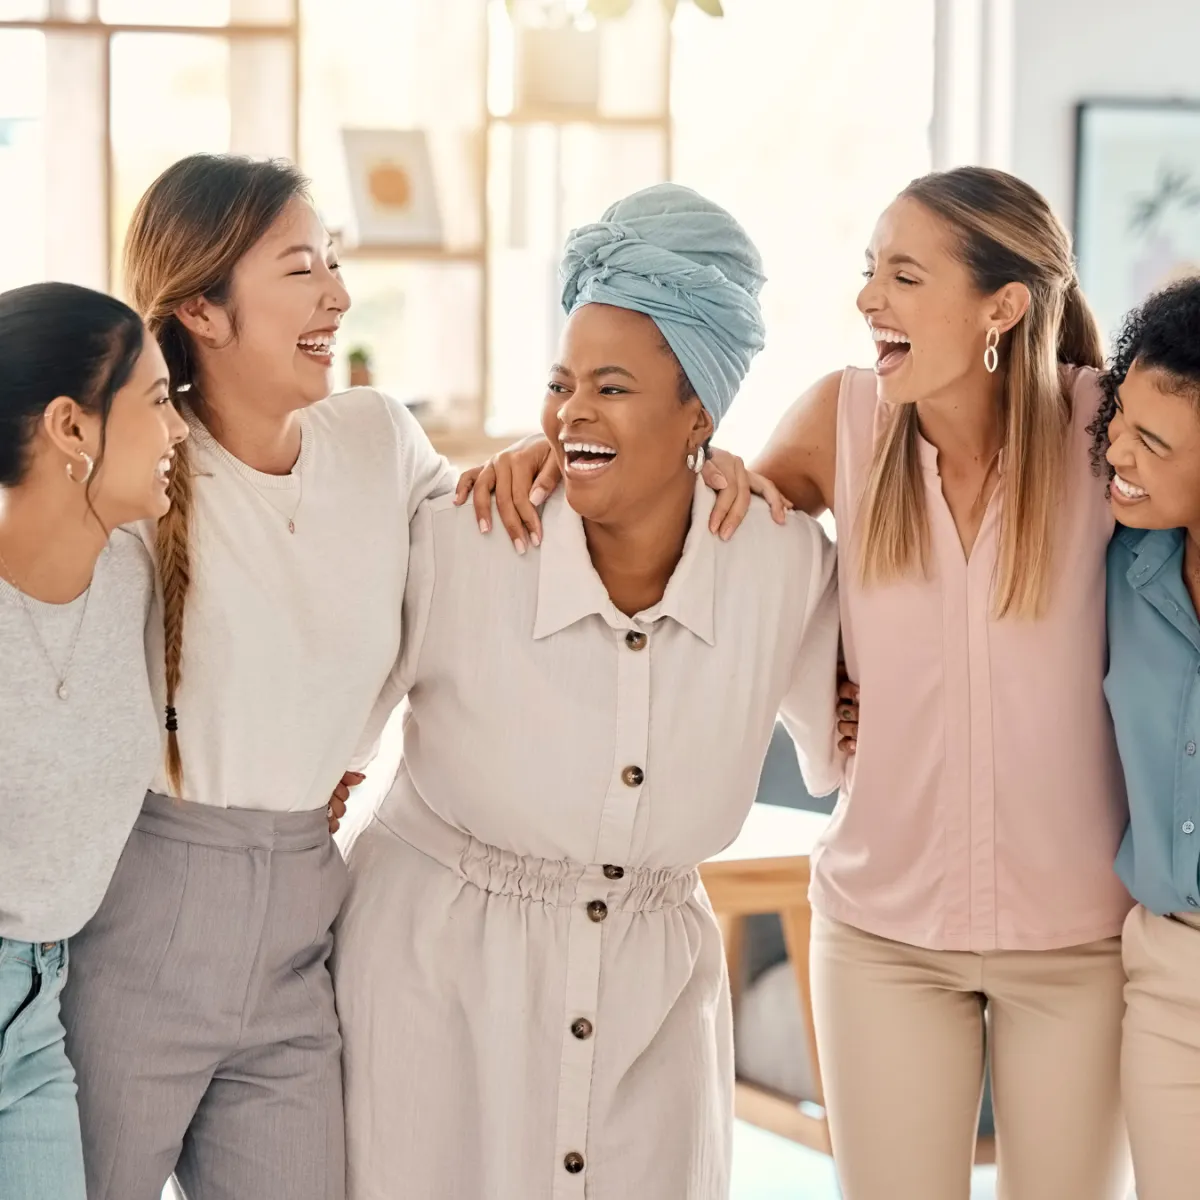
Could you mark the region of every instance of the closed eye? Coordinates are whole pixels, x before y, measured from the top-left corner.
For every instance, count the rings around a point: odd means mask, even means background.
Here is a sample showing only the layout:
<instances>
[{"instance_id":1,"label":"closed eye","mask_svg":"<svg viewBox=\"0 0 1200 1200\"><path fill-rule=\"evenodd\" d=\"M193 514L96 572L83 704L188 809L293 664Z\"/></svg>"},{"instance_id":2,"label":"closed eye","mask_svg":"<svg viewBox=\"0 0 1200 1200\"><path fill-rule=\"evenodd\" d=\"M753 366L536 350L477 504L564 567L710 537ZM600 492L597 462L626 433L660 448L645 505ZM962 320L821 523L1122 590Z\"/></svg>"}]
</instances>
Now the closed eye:
<instances>
[{"instance_id":1,"label":"closed eye","mask_svg":"<svg viewBox=\"0 0 1200 1200\"><path fill-rule=\"evenodd\" d=\"M601 395L626 395L630 394L627 389L620 388L614 385L607 385L599 389Z\"/></svg>"}]
</instances>

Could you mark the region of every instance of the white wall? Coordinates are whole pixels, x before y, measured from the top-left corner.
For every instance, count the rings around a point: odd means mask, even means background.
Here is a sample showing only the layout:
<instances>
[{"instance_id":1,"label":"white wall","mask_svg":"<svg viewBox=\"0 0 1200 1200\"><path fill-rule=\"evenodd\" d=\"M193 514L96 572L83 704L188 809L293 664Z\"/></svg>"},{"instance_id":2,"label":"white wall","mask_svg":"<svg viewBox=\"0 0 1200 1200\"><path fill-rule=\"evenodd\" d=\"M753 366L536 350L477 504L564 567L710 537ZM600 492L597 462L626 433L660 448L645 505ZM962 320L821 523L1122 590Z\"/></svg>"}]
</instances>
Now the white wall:
<instances>
[{"instance_id":1,"label":"white wall","mask_svg":"<svg viewBox=\"0 0 1200 1200\"><path fill-rule=\"evenodd\" d=\"M1011 170L1042 191L1063 219L1070 223L1073 202L1074 106L1078 100L1103 97L1200 98L1200 0L1012 0L1012 81Z\"/></svg>"}]
</instances>

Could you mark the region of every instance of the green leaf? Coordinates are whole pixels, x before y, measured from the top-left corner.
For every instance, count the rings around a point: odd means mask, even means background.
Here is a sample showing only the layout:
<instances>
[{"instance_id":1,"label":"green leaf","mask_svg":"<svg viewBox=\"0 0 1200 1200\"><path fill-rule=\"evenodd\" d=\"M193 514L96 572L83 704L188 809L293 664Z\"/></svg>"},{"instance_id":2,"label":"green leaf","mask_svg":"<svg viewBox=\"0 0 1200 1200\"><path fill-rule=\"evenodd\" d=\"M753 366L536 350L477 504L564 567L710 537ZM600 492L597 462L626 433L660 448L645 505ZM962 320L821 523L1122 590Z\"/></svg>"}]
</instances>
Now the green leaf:
<instances>
[{"instance_id":1,"label":"green leaf","mask_svg":"<svg viewBox=\"0 0 1200 1200\"><path fill-rule=\"evenodd\" d=\"M632 8L633 0L588 0L587 7L589 12L598 20L617 19L625 15Z\"/></svg>"},{"instance_id":2,"label":"green leaf","mask_svg":"<svg viewBox=\"0 0 1200 1200\"><path fill-rule=\"evenodd\" d=\"M723 17L724 13L721 0L693 0L696 6L703 12L713 17Z\"/></svg>"}]
</instances>

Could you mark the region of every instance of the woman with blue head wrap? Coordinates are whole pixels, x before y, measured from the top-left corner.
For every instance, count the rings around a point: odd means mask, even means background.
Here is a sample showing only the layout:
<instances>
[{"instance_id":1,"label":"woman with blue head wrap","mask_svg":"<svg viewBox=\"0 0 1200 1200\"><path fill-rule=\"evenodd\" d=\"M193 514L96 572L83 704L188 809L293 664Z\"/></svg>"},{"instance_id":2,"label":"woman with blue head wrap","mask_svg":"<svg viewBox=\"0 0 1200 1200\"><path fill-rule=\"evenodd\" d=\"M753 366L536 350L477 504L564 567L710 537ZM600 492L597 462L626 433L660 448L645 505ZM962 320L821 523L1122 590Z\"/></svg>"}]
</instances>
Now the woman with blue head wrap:
<instances>
[{"instance_id":1,"label":"woman with blue head wrap","mask_svg":"<svg viewBox=\"0 0 1200 1200\"><path fill-rule=\"evenodd\" d=\"M336 974L344 1045L350 1200L406 1195L467 1200L720 1199L729 1193L733 1074L730 1005L719 931L698 883L697 865L733 840L750 808L778 711L797 739L810 789L824 795L841 777L833 730L837 627L832 548L810 517L792 516L780 528L758 502L734 543L711 538L705 527L715 501L698 474L705 447L763 342L760 257L743 229L722 209L685 188L667 185L636 193L569 237L561 271L566 322L542 417L567 482L544 506L544 539L521 555L478 533L473 512L447 497L422 505L413 524L403 651L381 711L408 695L404 764L393 788L350 850L351 893L339 926Z\"/></svg>"}]
</instances>

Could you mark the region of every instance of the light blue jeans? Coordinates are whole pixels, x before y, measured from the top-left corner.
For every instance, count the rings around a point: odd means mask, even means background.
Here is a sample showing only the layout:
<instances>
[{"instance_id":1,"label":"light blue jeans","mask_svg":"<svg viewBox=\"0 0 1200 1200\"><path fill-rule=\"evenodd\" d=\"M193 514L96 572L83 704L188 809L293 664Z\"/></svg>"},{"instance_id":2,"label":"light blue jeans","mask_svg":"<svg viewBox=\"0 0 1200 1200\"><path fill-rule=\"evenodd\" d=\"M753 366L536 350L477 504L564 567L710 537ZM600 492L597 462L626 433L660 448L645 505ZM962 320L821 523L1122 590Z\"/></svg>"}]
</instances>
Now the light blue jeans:
<instances>
[{"instance_id":1,"label":"light blue jeans","mask_svg":"<svg viewBox=\"0 0 1200 1200\"><path fill-rule=\"evenodd\" d=\"M85 1182L74 1070L64 1050L64 1028L60 1019L60 997L67 975L67 942L33 944L0 938L0 1196L5 1200L85 1200Z\"/></svg>"}]
</instances>

